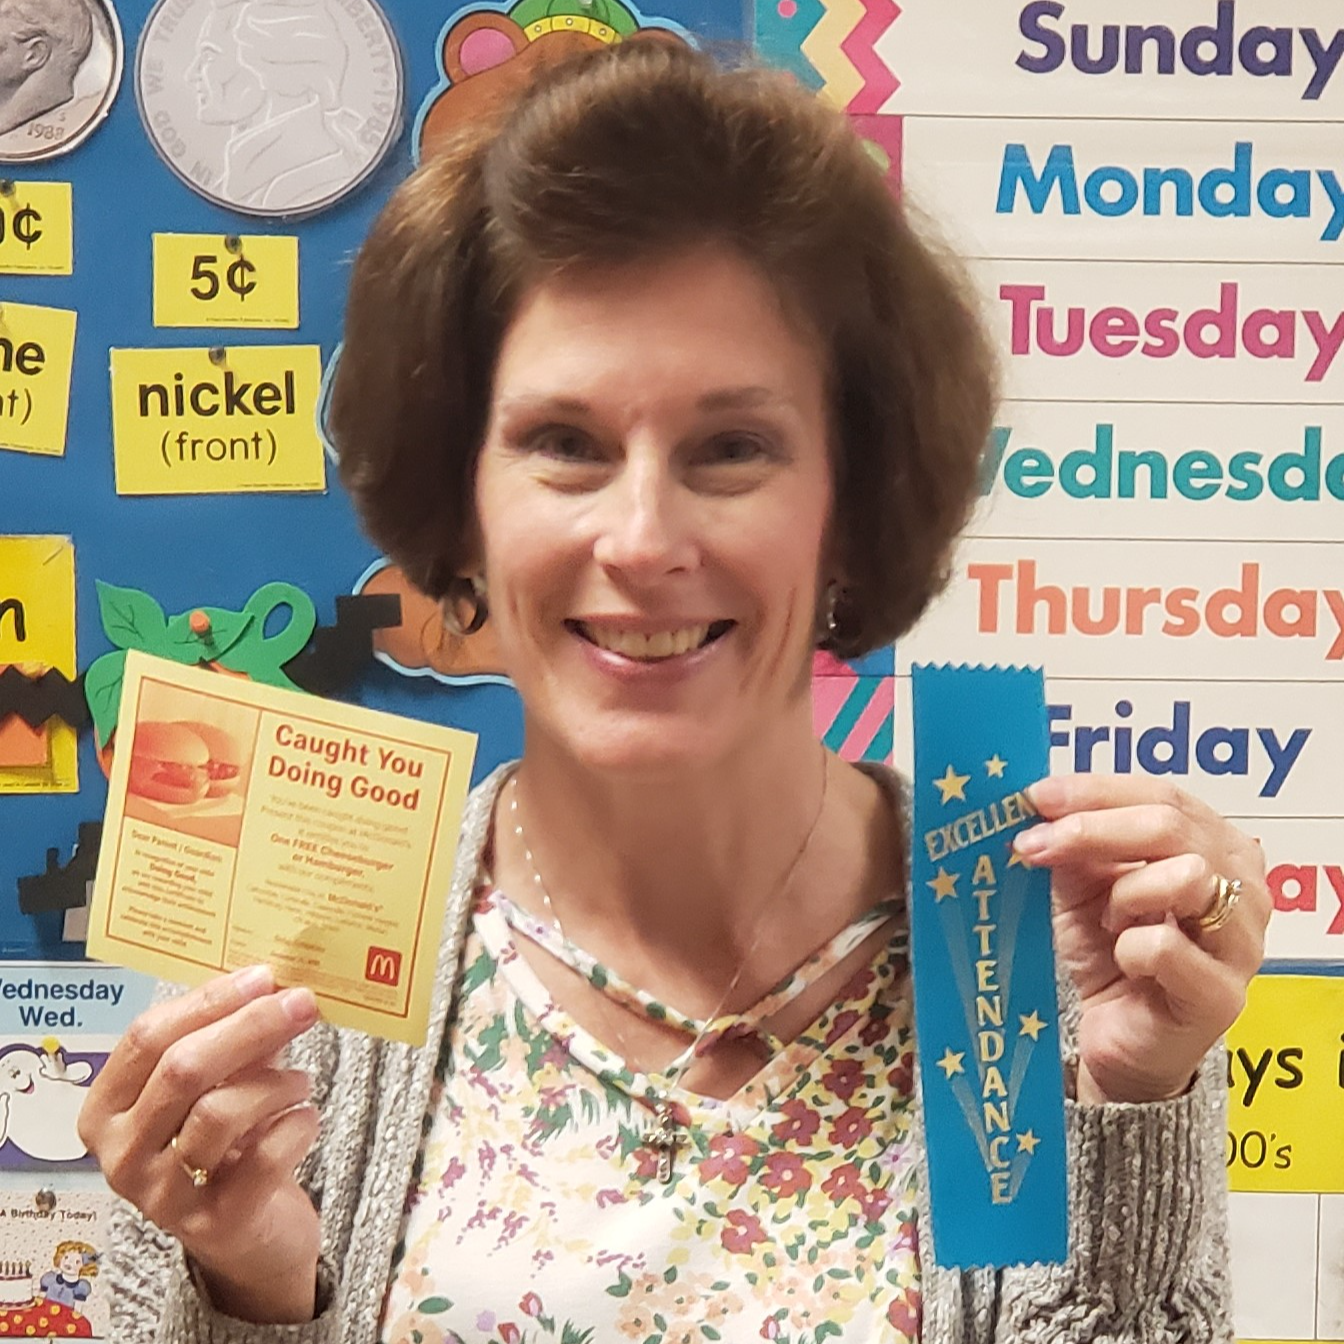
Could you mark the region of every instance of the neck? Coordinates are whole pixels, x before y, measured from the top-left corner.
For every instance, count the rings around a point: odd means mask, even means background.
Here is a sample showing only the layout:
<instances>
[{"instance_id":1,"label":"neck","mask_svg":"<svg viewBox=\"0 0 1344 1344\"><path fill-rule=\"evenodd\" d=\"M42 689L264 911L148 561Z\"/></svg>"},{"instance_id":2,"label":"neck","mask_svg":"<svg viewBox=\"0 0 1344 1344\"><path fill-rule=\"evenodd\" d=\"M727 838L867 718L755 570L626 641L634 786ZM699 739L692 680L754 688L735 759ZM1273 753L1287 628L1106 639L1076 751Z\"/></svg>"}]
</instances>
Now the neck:
<instances>
[{"instance_id":1,"label":"neck","mask_svg":"<svg viewBox=\"0 0 1344 1344\"><path fill-rule=\"evenodd\" d=\"M797 899L815 840L827 761L808 724L711 766L648 777L594 771L544 743L530 741L518 779L519 810L536 865L567 932L582 943L590 930L620 929L640 943L668 951L733 960L748 949L768 905L778 910Z\"/></svg>"}]
</instances>

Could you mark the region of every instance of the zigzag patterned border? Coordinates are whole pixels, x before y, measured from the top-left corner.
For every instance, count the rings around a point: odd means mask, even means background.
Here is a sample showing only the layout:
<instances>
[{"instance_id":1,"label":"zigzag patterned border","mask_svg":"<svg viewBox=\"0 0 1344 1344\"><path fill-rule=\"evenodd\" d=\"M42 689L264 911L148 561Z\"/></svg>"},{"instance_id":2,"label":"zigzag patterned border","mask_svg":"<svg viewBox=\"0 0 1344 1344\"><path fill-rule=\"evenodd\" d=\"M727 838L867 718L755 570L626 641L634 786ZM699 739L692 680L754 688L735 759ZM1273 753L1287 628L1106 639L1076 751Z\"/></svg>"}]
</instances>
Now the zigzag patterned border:
<instances>
[{"instance_id":1,"label":"zigzag patterned border","mask_svg":"<svg viewBox=\"0 0 1344 1344\"><path fill-rule=\"evenodd\" d=\"M856 114L878 114L902 83L876 51L876 42L896 21L903 12L895 0L863 0L865 14L840 45L840 49L848 58L863 81L863 86L846 105L846 111Z\"/></svg>"}]
</instances>

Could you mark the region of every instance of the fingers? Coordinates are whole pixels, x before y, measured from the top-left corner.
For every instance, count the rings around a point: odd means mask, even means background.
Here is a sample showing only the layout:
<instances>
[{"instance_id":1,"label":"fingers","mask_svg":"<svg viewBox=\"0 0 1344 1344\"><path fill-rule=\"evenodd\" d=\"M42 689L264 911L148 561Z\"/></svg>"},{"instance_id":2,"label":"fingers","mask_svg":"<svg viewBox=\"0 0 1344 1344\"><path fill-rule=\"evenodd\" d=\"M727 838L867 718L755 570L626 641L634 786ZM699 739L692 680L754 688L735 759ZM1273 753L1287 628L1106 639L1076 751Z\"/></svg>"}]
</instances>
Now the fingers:
<instances>
[{"instance_id":1,"label":"fingers","mask_svg":"<svg viewBox=\"0 0 1344 1344\"><path fill-rule=\"evenodd\" d=\"M1162 923L1169 915L1184 924L1183 934L1248 979L1260 965L1266 920L1258 916L1254 906L1234 911L1226 926L1216 931L1199 931L1197 921L1207 910L1215 890L1216 878L1213 868L1201 854L1188 853L1135 868L1115 879L1103 923L1114 933L1132 926Z\"/></svg>"},{"instance_id":2,"label":"fingers","mask_svg":"<svg viewBox=\"0 0 1344 1344\"><path fill-rule=\"evenodd\" d=\"M1210 827L1173 803L1148 801L1092 810L1073 811L1018 833L1013 844L1018 853L1035 863L1060 864L1082 862L1092 867L1168 858L1196 850Z\"/></svg>"},{"instance_id":3,"label":"fingers","mask_svg":"<svg viewBox=\"0 0 1344 1344\"><path fill-rule=\"evenodd\" d=\"M1051 820L1073 813L1147 804L1166 805L1205 819L1218 819L1219 814L1198 799L1168 781L1143 774L1112 775L1108 774L1076 773L1049 776L1034 783L1026 791L1029 799L1044 819Z\"/></svg>"},{"instance_id":4,"label":"fingers","mask_svg":"<svg viewBox=\"0 0 1344 1344\"><path fill-rule=\"evenodd\" d=\"M308 988L295 988L253 1000L226 1017L212 1022L173 1041L164 1049L157 1064L127 1116L133 1121L136 1147L148 1153L162 1150L183 1126L189 1113L223 1083L264 1066L292 1039L313 1024L317 1016L315 999Z\"/></svg>"},{"instance_id":5,"label":"fingers","mask_svg":"<svg viewBox=\"0 0 1344 1344\"><path fill-rule=\"evenodd\" d=\"M110 1115L127 1110L135 1102L168 1046L185 1036L223 1018L275 987L270 968L256 965L212 981L194 991L151 1008L133 1022L90 1089L86 1111L92 1116Z\"/></svg>"},{"instance_id":6,"label":"fingers","mask_svg":"<svg viewBox=\"0 0 1344 1344\"><path fill-rule=\"evenodd\" d=\"M197 1100L177 1132L177 1152L189 1165L216 1171L232 1153L247 1148L250 1137L269 1126L283 1113L307 1101L311 1093L311 1080L304 1071L267 1069L242 1078L208 1092Z\"/></svg>"},{"instance_id":7,"label":"fingers","mask_svg":"<svg viewBox=\"0 0 1344 1344\"><path fill-rule=\"evenodd\" d=\"M1121 931L1113 947L1116 965L1127 978L1153 980L1163 991L1177 1021L1200 1026L1213 1038L1225 1031L1238 1016L1245 1002L1246 977L1192 941L1172 922L1137 926Z\"/></svg>"},{"instance_id":8,"label":"fingers","mask_svg":"<svg viewBox=\"0 0 1344 1344\"><path fill-rule=\"evenodd\" d=\"M295 1172L317 1140L320 1124L318 1110L310 1104L301 1104L281 1114L258 1135L254 1144L242 1160L256 1167L260 1185L271 1185L293 1179Z\"/></svg>"}]
</instances>

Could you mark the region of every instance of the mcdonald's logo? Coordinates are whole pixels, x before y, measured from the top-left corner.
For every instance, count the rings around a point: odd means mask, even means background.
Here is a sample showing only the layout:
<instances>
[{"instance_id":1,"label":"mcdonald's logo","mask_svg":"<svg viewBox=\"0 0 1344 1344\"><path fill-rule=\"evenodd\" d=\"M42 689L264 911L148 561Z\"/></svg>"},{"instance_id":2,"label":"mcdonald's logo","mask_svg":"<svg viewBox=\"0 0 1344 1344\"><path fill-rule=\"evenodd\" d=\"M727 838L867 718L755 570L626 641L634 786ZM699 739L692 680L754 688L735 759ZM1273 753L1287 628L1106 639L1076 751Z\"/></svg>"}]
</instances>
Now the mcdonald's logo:
<instances>
[{"instance_id":1,"label":"mcdonald's logo","mask_svg":"<svg viewBox=\"0 0 1344 1344\"><path fill-rule=\"evenodd\" d=\"M366 962L365 975L366 980L391 986L396 986L400 980L401 962L401 953L393 950L371 945L368 950Z\"/></svg>"}]
</instances>

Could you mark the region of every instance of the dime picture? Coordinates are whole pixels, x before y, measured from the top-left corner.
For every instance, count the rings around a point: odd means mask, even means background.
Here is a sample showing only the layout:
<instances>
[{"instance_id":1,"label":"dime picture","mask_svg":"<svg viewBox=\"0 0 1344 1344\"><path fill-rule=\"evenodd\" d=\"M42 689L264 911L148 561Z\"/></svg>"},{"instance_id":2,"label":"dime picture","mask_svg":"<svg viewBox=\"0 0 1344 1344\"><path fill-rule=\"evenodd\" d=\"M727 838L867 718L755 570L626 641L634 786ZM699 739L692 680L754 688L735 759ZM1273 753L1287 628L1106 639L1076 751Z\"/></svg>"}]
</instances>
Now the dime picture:
<instances>
[{"instance_id":1,"label":"dime picture","mask_svg":"<svg viewBox=\"0 0 1344 1344\"><path fill-rule=\"evenodd\" d=\"M136 96L147 135L167 165L197 193L224 207L258 217L296 217L321 211L350 193L372 173L399 136L402 124L403 77L399 49L387 20L373 0L157 0L137 47Z\"/></svg>"},{"instance_id":2,"label":"dime picture","mask_svg":"<svg viewBox=\"0 0 1344 1344\"><path fill-rule=\"evenodd\" d=\"M75 148L98 128L115 99L123 68L122 34L111 0L0 0L0 163L29 163L54 158Z\"/></svg>"}]
</instances>

